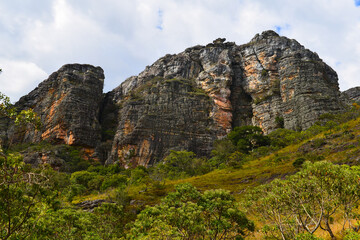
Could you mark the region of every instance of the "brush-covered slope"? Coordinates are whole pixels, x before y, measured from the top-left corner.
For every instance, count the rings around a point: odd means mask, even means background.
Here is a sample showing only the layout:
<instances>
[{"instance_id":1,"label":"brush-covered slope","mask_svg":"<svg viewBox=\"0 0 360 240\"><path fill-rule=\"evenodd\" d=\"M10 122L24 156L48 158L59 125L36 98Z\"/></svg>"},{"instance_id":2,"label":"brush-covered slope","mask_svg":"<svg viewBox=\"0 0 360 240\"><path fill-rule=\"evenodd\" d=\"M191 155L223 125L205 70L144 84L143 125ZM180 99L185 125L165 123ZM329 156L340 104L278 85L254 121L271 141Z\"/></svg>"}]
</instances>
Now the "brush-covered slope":
<instances>
[{"instance_id":1,"label":"brush-covered slope","mask_svg":"<svg viewBox=\"0 0 360 240\"><path fill-rule=\"evenodd\" d=\"M156 186L150 187L143 185L129 187L129 193L134 200L147 204L154 204L159 202L162 196L173 190L175 185L181 183L190 183L202 191L219 188L229 190L237 199L241 199L248 190L256 186L267 183L277 178L284 178L289 175L293 174L301 169L301 163L308 161L314 162L319 161L328 161L337 164L360 165L360 117L357 118L343 124L324 127L316 126L308 130L297 133L293 136L286 135L295 142L277 151L272 151L271 147L264 153L260 149L253 152L247 157L248 161L244 163L242 167L237 169L229 168L213 171L207 174L179 180L168 180L160 191ZM360 108L355 115L359 116ZM312 133L319 131L321 132L315 135ZM282 137L278 136L276 138L280 139Z\"/></svg>"}]
</instances>

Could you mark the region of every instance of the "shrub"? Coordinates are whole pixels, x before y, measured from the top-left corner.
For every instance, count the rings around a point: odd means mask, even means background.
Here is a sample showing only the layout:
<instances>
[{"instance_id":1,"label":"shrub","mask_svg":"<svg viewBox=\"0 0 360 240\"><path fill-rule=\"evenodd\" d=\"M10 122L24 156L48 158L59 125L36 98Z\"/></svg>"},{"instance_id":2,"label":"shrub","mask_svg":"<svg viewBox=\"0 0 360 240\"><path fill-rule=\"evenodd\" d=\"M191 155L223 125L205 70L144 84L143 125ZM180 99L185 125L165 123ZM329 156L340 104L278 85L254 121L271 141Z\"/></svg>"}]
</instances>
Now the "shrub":
<instances>
[{"instance_id":1,"label":"shrub","mask_svg":"<svg viewBox=\"0 0 360 240\"><path fill-rule=\"evenodd\" d=\"M295 240L323 240L323 238L319 238L313 235L314 234L306 233L301 233L303 234L298 234L295 238Z\"/></svg>"},{"instance_id":2,"label":"shrub","mask_svg":"<svg viewBox=\"0 0 360 240\"><path fill-rule=\"evenodd\" d=\"M87 187L88 187L88 183L93 179L96 178L97 174L93 172L83 171L79 171L71 174L70 181L75 184L79 184L84 186Z\"/></svg>"},{"instance_id":3,"label":"shrub","mask_svg":"<svg viewBox=\"0 0 360 240\"><path fill-rule=\"evenodd\" d=\"M301 168L303 163L307 160L304 158L297 158L293 163L292 165L296 168Z\"/></svg>"},{"instance_id":4,"label":"shrub","mask_svg":"<svg viewBox=\"0 0 360 240\"><path fill-rule=\"evenodd\" d=\"M280 116L276 116L275 121L276 124L278 128L284 128L284 118Z\"/></svg>"},{"instance_id":5,"label":"shrub","mask_svg":"<svg viewBox=\"0 0 360 240\"><path fill-rule=\"evenodd\" d=\"M249 221L244 214L239 209L234 197L227 191L222 189L205 191L203 194L190 184L176 185L176 192L171 193L163 199L161 204L152 207L148 206L138 215L128 236L128 239L161 239L165 236L170 239L216 239L220 236L224 239L242 239L250 231L254 231L254 226L253 222Z\"/></svg>"},{"instance_id":6,"label":"shrub","mask_svg":"<svg viewBox=\"0 0 360 240\"><path fill-rule=\"evenodd\" d=\"M270 138L270 142L271 146L280 147L282 148L292 144L297 143L300 139L301 141L301 133L299 133L299 132L287 129L277 129L269 134L268 137Z\"/></svg>"},{"instance_id":7,"label":"shrub","mask_svg":"<svg viewBox=\"0 0 360 240\"><path fill-rule=\"evenodd\" d=\"M214 141L214 146L212 151L211 154L213 157L208 161L210 166L214 168L222 168L227 166L229 160L229 156L236 151L236 147L232 142L230 139L226 138L223 139Z\"/></svg>"},{"instance_id":8,"label":"shrub","mask_svg":"<svg viewBox=\"0 0 360 240\"><path fill-rule=\"evenodd\" d=\"M104 176L97 175L97 176L90 180L87 185L89 190L100 190L100 186L101 188L103 181L104 183Z\"/></svg>"},{"instance_id":9,"label":"shrub","mask_svg":"<svg viewBox=\"0 0 360 240\"><path fill-rule=\"evenodd\" d=\"M239 151L244 153L248 153L257 148L262 146L266 146L270 144L270 139L268 136L264 136L263 132L261 128L256 126L243 126L241 127L235 127L234 130L229 133L227 137L232 141L233 145L235 145Z\"/></svg>"},{"instance_id":10,"label":"shrub","mask_svg":"<svg viewBox=\"0 0 360 240\"><path fill-rule=\"evenodd\" d=\"M126 184L127 182L127 177L121 174L116 174L106 177L105 179L102 183L100 190L103 191L111 187L119 187Z\"/></svg>"},{"instance_id":11,"label":"shrub","mask_svg":"<svg viewBox=\"0 0 360 240\"><path fill-rule=\"evenodd\" d=\"M149 180L149 174L148 169L147 169L143 166L139 166L134 169L132 169L128 172L130 172L129 177L130 175L130 184L134 184L135 185L150 181Z\"/></svg>"},{"instance_id":12,"label":"shrub","mask_svg":"<svg viewBox=\"0 0 360 240\"><path fill-rule=\"evenodd\" d=\"M159 171L165 174L165 176L171 179L177 179L185 177L194 176L199 174L203 174L210 171L210 167L205 159L200 158L196 158L195 153L186 151L171 151L171 153L165 158L163 163L158 164L157 167Z\"/></svg>"},{"instance_id":13,"label":"shrub","mask_svg":"<svg viewBox=\"0 0 360 240\"><path fill-rule=\"evenodd\" d=\"M360 233L356 232L352 230L347 230L345 235L343 239L346 240L356 240L360 239Z\"/></svg>"}]
</instances>

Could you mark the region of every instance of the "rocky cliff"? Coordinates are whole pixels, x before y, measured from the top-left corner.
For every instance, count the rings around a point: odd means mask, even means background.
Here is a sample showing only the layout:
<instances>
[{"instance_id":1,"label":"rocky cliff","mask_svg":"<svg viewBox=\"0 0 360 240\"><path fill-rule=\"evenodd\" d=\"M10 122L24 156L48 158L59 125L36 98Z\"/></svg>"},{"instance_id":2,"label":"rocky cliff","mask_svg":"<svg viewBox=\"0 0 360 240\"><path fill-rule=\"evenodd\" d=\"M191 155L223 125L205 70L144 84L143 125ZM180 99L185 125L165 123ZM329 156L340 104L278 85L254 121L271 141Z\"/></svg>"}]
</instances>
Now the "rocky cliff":
<instances>
[{"instance_id":1,"label":"rocky cliff","mask_svg":"<svg viewBox=\"0 0 360 240\"><path fill-rule=\"evenodd\" d=\"M62 143L70 145L76 145L94 149L100 142L101 138L100 134L99 113L102 100L102 95L104 78L103 69L89 65L69 64L61 68L27 95L21 98L15 105L18 109L34 108L33 109L41 119L42 125L41 129L35 131L32 129L18 129L15 127L10 128L8 135L13 142L38 142L44 140L54 143Z\"/></svg>"},{"instance_id":2,"label":"rocky cliff","mask_svg":"<svg viewBox=\"0 0 360 240\"><path fill-rule=\"evenodd\" d=\"M356 87L349 89L343 92L341 96L344 101L348 104L350 104L354 102L360 103L360 87Z\"/></svg>"},{"instance_id":3,"label":"rocky cliff","mask_svg":"<svg viewBox=\"0 0 360 240\"><path fill-rule=\"evenodd\" d=\"M342 104L339 99L340 95L337 74L314 53L305 48L296 41L280 36L271 30L255 36L248 44L238 46L221 38L205 46L195 46L175 55L167 55L154 63L137 76L128 79L111 93L113 100L120 108L117 128L108 162L121 161L126 165L133 163L145 165L150 164L164 157L170 149L188 149L200 154L209 153L213 140L222 137L234 127L251 124L259 126L267 133L281 127L297 130L305 129L311 126L322 113L342 110Z\"/></svg>"},{"instance_id":4,"label":"rocky cliff","mask_svg":"<svg viewBox=\"0 0 360 240\"><path fill-rule=\"evenodd\" d=\"M340 97L337 74L314 53L300 45L297 41L282 37L272 31L267 31L257 35L248 44L240 45L219 38L209 45L192 47L176 55L165 55L137 76L131 77L114 90L102 96L102 91L104 75L102 70L88 65L66 65L53 74L36 89L20 100L17 105L20 109L31 107L40 115L44 124L42 131L26 131L21 134L11 130L9 134L24 141L37 141L44 140L82 146L96 151L98 157L107 163L120 162L123 166L150 165L160 160L173 149L178 150L185 149L201 155L209 155L214 140L223 137L234 127L250 124L260 126L266 134L280 127L298 130L305 129L311 126L322 113L340 111L343 107Z\"/></svg>"}]
</instances>

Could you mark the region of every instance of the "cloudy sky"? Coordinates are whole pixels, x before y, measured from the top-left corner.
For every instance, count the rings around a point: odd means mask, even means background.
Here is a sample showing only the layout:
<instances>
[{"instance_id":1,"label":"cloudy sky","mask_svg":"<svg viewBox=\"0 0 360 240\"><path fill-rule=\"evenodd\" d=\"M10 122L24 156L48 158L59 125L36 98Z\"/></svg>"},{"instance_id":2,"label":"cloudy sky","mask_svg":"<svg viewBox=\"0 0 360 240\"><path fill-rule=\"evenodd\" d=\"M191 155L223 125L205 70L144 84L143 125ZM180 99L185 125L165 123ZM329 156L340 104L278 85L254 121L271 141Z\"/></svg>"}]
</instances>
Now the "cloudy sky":
<instances>
[{"instance_id":1,"label":"cloudy sky","mask_svg":"<svg viewBox=\"0 0 360 240\"><path fill-rule=\"evenodd\" d=\"M307 48L318 53L323 60L338 72L341 91L360 84L360 0L299 0L295 1L279 0L102 0L0 0L0 68L4 69L0 77L0 91L6 94L14 101L34 88L50 74L66 63L86 63L102 67L105 72L105 92L113 89L128 77L137 74L160 57L168 53L178 53L191 46L199 44L204 45L219 37L241 44L248 42L255 34L270 29L275 30L281 35L296 39Z\"/></svg>"}]
</instances>

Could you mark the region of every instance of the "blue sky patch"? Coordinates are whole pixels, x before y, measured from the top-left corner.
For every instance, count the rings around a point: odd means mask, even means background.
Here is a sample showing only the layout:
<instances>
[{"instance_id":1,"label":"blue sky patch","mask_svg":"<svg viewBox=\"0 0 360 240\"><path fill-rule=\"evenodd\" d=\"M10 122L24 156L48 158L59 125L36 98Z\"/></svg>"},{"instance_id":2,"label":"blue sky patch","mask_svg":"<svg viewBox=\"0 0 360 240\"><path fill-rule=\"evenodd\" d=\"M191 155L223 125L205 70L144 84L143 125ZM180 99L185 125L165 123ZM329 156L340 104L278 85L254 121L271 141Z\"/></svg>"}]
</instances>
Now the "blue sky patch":
<instances>
[{"instance_id":1,"label":"blue sky patch","mask_svg":"<svg viewBox=\"0 0 360 240\"><path fill-rule=\"evenodd\" d=\"M284 30L288 30L290 27L290 25L288 24L284 24L286 25L276 25L274 26L275 30L278 34L282 34L283 29Z\"/></svg>"},{"instance_id":2,"label":"blue sky patch","mask_svg":"<svg viewBox=\"0 0 360 240\"><path fill-rule=\"evenodd\" d=\"M280 27L282 26L275 26L275 30L279 35L280 33L282 28Z\"/></svg>"},{"instance_id":3,"label":"blue sky patch","mask_svg":"<svg viewBox=\"0 0 360 240\"><path fill-rule=\"evenodd\" d=\"M158 11L158 22L156 26L157 29L162 30L163 30L163 12L160 8Z\"/></svg>"},{"instance_id":4,"label":"blue sky patch","mask_svg":"<svg viewBox=\"0 0 360 240\"><path fill-rule=\"evenodd\" d=\"M355 6L359 7L360 5L360 0L354 0L355 4Z\"/></svg>"}]
</instances>

